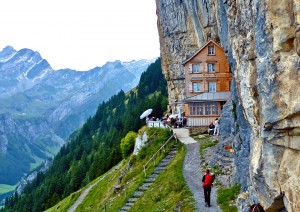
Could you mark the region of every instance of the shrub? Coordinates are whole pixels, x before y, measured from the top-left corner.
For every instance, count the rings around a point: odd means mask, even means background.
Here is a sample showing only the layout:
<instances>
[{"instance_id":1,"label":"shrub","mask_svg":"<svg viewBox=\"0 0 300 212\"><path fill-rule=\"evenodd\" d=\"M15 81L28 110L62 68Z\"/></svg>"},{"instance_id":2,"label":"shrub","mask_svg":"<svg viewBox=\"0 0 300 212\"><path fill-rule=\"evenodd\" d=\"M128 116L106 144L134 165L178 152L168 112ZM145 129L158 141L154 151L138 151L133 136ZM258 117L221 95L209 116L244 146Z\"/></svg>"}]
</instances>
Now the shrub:
<instances>
[{"instance_id":1,"label":"shrub","mask_svg":"<svg viewBox=\"0 0 300 212\"><path fill-rule=\"evenodd\" d=\"M120 146L123 158L127 158L133 151L134 149L135 139L137 138L138 134L132 131L131 131L126 134L125 138L121 139L121 141Z\"/></svg>"},{"instance_id":2,"label":"shrub","mask_svg":"<svg viewBox=\"0 0 300 212\"><path fill-rule=\"evenodd\" d=\"M224 211L237 212L237 209L235 205L234 206L234 202L238 195L240 191L241 186L237 184L230 188L222 188L218 189L217 194L217 202L220 206L223 212Z\"/></svg>"}]
</instances>

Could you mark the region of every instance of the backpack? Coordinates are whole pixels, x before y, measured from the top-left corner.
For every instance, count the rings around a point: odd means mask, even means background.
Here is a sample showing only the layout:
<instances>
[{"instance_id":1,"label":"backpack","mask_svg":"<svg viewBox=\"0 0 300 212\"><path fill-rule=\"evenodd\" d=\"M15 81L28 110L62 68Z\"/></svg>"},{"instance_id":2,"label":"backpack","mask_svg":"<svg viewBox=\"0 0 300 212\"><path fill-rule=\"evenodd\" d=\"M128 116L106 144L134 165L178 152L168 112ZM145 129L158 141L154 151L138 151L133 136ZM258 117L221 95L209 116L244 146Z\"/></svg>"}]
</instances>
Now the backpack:
<instances>
[{"instance_id":1,"label":"backpack","mask_svg":"<svg viewBox=\"0 0 300 212\"><path fill-rule=\"evenodd\" d=\"M213 180L213 176L210 174L205 174L205 179L202 185L203 187L206 186L212 186Z\"/></svg>"}]
</instances>

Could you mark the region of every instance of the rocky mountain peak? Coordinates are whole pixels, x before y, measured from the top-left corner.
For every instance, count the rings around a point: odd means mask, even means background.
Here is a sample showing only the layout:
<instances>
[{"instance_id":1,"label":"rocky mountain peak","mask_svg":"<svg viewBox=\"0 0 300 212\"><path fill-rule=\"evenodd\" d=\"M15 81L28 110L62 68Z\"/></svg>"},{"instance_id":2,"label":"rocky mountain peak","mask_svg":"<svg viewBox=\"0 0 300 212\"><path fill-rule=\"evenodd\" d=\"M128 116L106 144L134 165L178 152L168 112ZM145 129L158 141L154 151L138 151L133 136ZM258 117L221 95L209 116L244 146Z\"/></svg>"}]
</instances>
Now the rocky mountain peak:
<instances>
[{"instance_id":1,"label":"rocky mountain peak","mask_svg":"<svg viewBox=\"0 0 300 212\"><path fill-rule=\"evenodd\" d=\"M6 46L0 53L0 63L6 62L8 60L17 52L12 46Z\"/></svg>"},{"instance_id":2,"label":"rocky mountain peak","mask_svg":"<svg viewBox=\"0 0 300 212\"><path fill-rule=\"evenodd\" d=\"M141 63L139 61L133 62L125 67L121 61L109 62L105 65L101 67L96 67L88 71L78 71L69 69L57 70L53 70L47 60L43 59L39 53L29 49L23 49L16 51L11 47L7 47L1 51L0 57L0 155L2 156L0 166L0 184L14 185L27 173L31 171L33 166L37 166L41 161L53 156L64 143L68 136L84 123L86 119L94 114L100 103L107 100L112 96L122 90L126 92L136 86L141 73L145 71L150 64L147 60ZM136 70L136 75L131 72L132 68Z\"/></svg>"}]
</instances>

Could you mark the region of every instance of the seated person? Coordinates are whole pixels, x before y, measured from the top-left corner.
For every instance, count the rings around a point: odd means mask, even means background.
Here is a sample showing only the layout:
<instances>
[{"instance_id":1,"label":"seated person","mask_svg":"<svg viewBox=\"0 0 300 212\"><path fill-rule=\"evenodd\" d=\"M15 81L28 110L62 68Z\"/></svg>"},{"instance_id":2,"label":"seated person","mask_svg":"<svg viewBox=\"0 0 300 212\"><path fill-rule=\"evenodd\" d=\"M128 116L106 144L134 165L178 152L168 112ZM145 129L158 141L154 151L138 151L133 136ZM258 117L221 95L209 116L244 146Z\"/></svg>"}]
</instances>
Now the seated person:
<instances>
[{"instance_id":1,"label":"seated person","mask_svg":"<svg viewBox=\"0 0 300 212\"><path fill-rule=\"evenodd\" d=\"M211 122L208 128L208 133L209 135L213 135L215 126L213 123L214 122Z\"/></svg>"}]
</instances>

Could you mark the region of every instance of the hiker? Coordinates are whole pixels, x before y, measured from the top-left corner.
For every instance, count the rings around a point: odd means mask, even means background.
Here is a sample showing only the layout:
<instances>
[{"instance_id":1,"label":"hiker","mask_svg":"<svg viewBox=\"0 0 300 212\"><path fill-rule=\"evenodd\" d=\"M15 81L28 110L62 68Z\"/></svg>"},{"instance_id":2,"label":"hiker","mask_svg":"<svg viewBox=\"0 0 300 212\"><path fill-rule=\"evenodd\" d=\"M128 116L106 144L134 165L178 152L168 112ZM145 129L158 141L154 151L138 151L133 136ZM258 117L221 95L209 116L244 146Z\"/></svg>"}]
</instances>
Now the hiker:
<instances>
[{"instance_id":1,"label":"hiker","mask_svg":"<svg viewBox=\"0 0 300 212\"><path fill-rule=\"evenodd\" d=\"M219 136L219 122L218 118L216 118L214 124L215 122L214 126L215 124L214 133L213 135L215 135Z\"/></svg>"},{"instance_id":2,"label":"hiker","mask_svg":"<svg viewBox=\"0 0 300 212\"><path fill-rule=\"evenodd\" d=\"M210 121L210 125L208 127L208 131L209 135L213 135L214 133L215 126L212 121L211 123Z\"/></svg>"},{"instance_id":3,"label":"hiker","mask_svg":"<svg viewBox=\"0 0 300 212\"><path fill-rule=\"evenodd\" d=\"M185 117L183 117L183 127L185 128L187 124L187 118Z\"/></svg>"},{"instance_id":4,"label":"hiker","mask_svg":"<svg viewBox=\"0 0 300 212\"><path fill-rule=\"evenodd\" d=\"M210 207L211 206L210 201L210 197L212 185L213 185L214 177L215 176L211 175L209 169L207 169L206 172L207 173L203 176L202 181L203 182L202 185L204 190L205 204L206 207Z\"/></svg>"},{"instance_id":5,"label":"hiker","mask_svg":"<svg viewBox=\"0 0 300 212\"><path fill-rule=\"evenodd\" d=\"M261 205L260 204L259 202L258 204L254 204L249 208L249 212L265 212L265 211Z\"/></svg>"}]
</instances>

